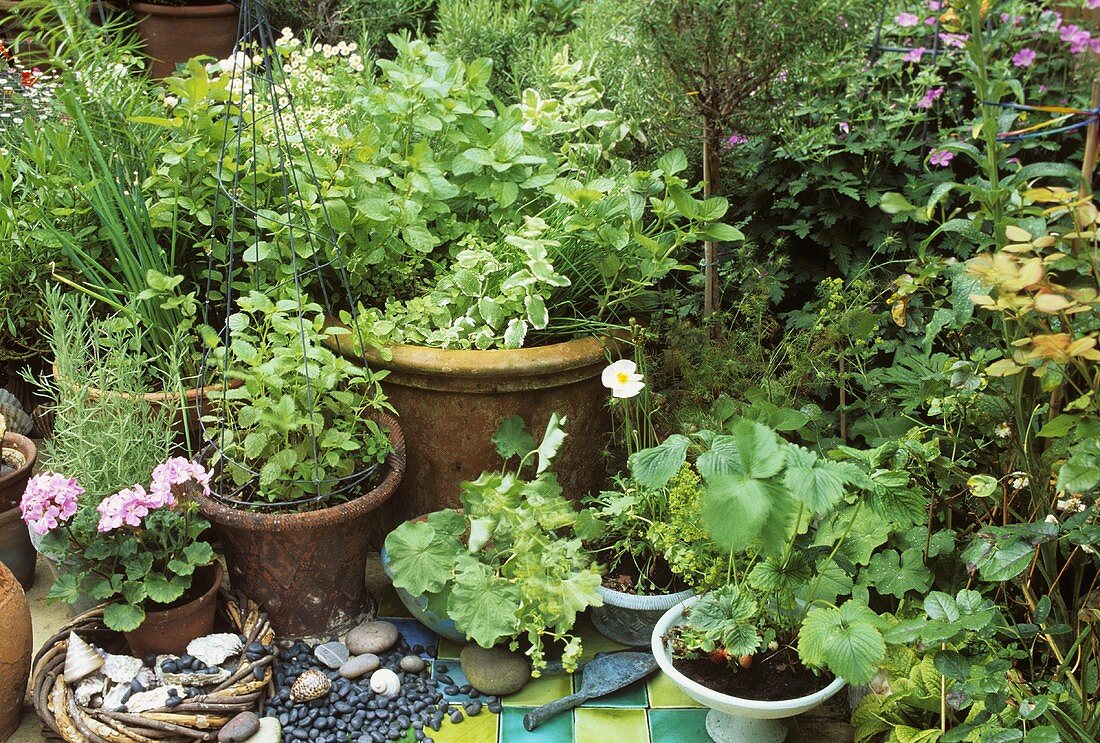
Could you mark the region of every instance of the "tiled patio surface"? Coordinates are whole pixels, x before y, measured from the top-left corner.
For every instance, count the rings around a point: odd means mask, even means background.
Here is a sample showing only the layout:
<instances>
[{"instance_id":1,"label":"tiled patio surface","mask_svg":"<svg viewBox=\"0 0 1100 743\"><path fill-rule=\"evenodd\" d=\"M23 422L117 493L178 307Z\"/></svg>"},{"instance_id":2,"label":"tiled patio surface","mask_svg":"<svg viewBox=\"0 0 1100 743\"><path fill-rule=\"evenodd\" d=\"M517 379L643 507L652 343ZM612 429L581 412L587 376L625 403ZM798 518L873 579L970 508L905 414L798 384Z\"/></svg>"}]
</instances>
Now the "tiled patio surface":
<instances>
[{"instance_id":1,"label":"tiled patio surface","mask_svg":"<svg viewBox=\"0 0 1100 743\"><path fill-rule=\"evenodd\" d=\"M575 710L551 719L531 733L523 728L522 718L530 709L573 692L582 679L563 675L547 675L531 682L518 693L504 698L500 716L486 710L455 725L448 720L440 731L431 735L437 743L706 743L705 719L707 711L682 694L668 678L658 673L612 695L588 702ZM376 565L368 566L368 582L381 598L379 615L396 623L410 644L438 645L435 673L441 665L460 687L466 681L457 660L460 648L445 640L441 641L410 617ZM792 722L789 742L844 743L852 740L845 694L841 694L829 704ZM54 634L68 617L65 608L43 602L52 576L40 561L36 584L29 593L36 646ZM584 621L577 628L584 640L586 656L621 648L597 633L590 624ZM12 743L35 743L44 739L33 710L28 708L22 725L12 739ZM469 700L460 694L449 698L458 703Z\"/></svg>"}]
</instances>

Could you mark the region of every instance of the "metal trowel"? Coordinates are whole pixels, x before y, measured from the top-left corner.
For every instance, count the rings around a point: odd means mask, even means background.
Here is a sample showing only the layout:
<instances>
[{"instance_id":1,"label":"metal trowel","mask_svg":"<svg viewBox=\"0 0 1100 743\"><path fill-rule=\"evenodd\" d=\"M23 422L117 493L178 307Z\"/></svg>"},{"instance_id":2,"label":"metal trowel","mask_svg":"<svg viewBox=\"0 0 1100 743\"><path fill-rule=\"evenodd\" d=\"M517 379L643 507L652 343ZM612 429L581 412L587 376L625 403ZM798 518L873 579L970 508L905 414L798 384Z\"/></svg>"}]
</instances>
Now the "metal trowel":
<instances>
[{"instance_id":1,"label":"metal trowel","mask_svg":"<svg viewBox=\"0 0 1100 743\"><path fill-rule=\"evenodd\" d=\"M591 699L601 697L623 688L647 676L659 667L652 653L626 651L599 655L583 667L581 688L577 692L534 709L526 714L523 719L524 726L529 732L556 715L569 710Z\"/></svg>"}]
</instances>

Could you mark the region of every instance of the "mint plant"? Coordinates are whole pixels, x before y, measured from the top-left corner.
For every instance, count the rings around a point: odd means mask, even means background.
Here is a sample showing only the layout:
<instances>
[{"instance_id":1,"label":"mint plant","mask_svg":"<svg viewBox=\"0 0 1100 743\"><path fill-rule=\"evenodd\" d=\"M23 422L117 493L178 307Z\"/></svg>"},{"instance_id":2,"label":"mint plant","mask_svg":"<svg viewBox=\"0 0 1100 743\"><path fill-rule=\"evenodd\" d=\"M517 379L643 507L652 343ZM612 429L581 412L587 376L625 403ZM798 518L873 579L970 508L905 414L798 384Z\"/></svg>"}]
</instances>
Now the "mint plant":
<instances>
[{"instance_id":1,"label":"mint plant","mask_svg":"<svg viewBox=\"0 0 1100 743\"><path fill-rule=\"evenodd\" d=\"M546 667L546 642L564 642L562 662L568 672L576 669L582 651L581 638L571 632L579 613L589 606L601 606L599 572L583 549L581 540L590 535L593 523L590 513L577 511L564 496L556 478L549 468L566 435L565 418L553 414L538 445L517 415L504 419L493 440L505 464L501 472L485 472L476 480L462 483L462 510L444 509L419 520L404 523L386 537L385 546L395 585L417 596L427 596L429 609L452 620L471 640L487 648L506 641L513 651L525 643L535 676Z\"/></svg>"},{"instance_id":2,"label":"mint plant","mask_svg":"<svg viewBox=\"0 0 1100 743\"><path fill-rule=\"evenodd\" d=\"M206 381L225 388L208 397L207 438L217 445L210 464L220 466L227 483L243 489L244 499L260 503L284 503L314 496L319 501L335 494L337 481L385 461L392 448L386 433L370 413L391 408L377 383L386 375L357 365L328 347L332 339L350 333L346 328L329 325L319 304L282 297L273 298L254 290L236 300L239 310L227 318L228 345L209 327L204 332L209 351L208 367L220 378Z\"/></svg>"}]
</instances>

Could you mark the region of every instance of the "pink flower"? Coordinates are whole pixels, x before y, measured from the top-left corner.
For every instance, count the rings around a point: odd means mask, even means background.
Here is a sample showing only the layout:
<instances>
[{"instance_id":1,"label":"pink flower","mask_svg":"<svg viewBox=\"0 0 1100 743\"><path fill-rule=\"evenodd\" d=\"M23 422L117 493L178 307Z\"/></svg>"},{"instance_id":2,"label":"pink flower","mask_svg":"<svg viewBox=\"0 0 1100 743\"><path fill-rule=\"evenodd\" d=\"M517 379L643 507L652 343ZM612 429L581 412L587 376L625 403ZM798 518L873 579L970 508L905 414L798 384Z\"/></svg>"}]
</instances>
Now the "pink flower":
<instances>
[{"instance_id":1,"label":"pink flower","mask_svg":"<svg viewBox=\"0 0 1100 743\"><path fill-rule=\"evenodd\" d=\"M928 26L934 26L938 23L938 19L934 16L930 16L924 20L924 24Z\"/></svg>"},{"instance_id":2,"label":"pink flower","mask_svg":"<svg viewBox=\"0 0 1100 743\"><path fill-rule=\"evenodd\" d=\"M929 164L941 167L947 167L954 157L954 153L946 150L936 150L931 155L929 159Z\"/></svg>"},{"instance_id":3,"label":"pink flower","mask_svg":"<svg viewBox=\"0 0 1100 743\"><path fill-rule=\"evenodd\" d=\"M747 143L749 140L747 136L737 132L735 132L727 138L725 145L728 147L732 147L738 145Z\"/></svg>"},{"instance_id":4,"label":"pink flower","mask_svg":"<svg viewBox=\"0 0 1100 743\"><path fill-rule=\"evenodd\" d=\"M894 20L897 25L901 27L912 27L917 25L921 20L915 14L907 12L902 12L895 16Z\"/></svg>"},{"instance_id":5,"label":"pink flower","mask_svg":"<svg viewBox=\"0 0 1100 743\"><path fill-rule=\"evenodd\" d=\"M917 102L916 107L922 109L926 109L931 108L934 102L941 97L945 89L942 85L938 87L931 88L927 91L920 101Z\"/></svg>"},{"instance_id":6,"label":"pink flower","mask_svg":"<svg viewBox=\"0 0 1100 743\"><path fill-rule=\"evenodd\" d=\"M841 121L838 126L840 134L840 139L846 139L850 132L850 124L846 121Z\"/></svg>"},{"instance_id":7,"label":"pink flower","mask_svg":"<svg viewBox=\"0 0 1100 743\"><path fill-rule=\"evenodd\" d=\"M1100 0L1086 0L1085 4L1087 9L1096 9L1100 8Z\"/></svg>"},{"instance_id":8,"label":"pink flower","mask_svg":"<svg viewBox=\"0 0 1100 743\"><path fill-rule=\"evenodd\" d=\"M167 460L155 468L152 473L150 506L154 508L173 507L176 503L174 489L189 482L194 482L200 486L204 495L210 495L210 474L199 464L182 457L176 457Z\"/></svg>"},{"instance_id":9,"label":"pink flower","mask_svg":"<svg viewBox=\"0 0 1100 743\"><path fill-rule=\"evenodd\" d=\"M1074 24L1060 26L1060 34L1061 40L1069 44L1071 54L1078 54L1090 48L1091 37L1090 33Z\"/></svg>"},{"instance_id":10,"label":"pink flower","mask_svg":"<svg viewBox=\"0 0 1100 743\"><path fill-rule=\"evenodd\" d=\"M1032 65L1036 58L1036 54L1034 51L1027 48L1023 48L1014 55L1011 59L1012 64L1017 67L1028 67Z\"/></svg>"},{"instance_id":11,"label":"pink flower","mask_svg":"<svg viewBox=\"0 0 1100 743\"><path fill-rule=\"evenodd\" d=\"M949 47L962 48L969 38L969 34L947 33L940 33L939 37L944 44Z\"/></svg>"},{"instance_id":12,"label":"pink flower","mask_svg":"<svg viewBox=\"0 0 1100 743\"><path fill-rule=\"evenodd\" d=\"M132 488L124 489L102 501L97 507L100 517L97 529L100 533L108 532L120 527L124 524L133 527L141 527L143 517L148 515L151 504L149 496L140 484L135 484Z\"/></svg>"},{"instance_id":13,"label":"pink flower","mask_svg":"<svg viewBox=\"0 0 1100 743\"><path fill-rule=\"evenodd\" d=\"M60 524L66 522L76 513L78 497L85 492L75 479L51 472L45 472L31 478L28 482L20 502L21 515L25 523L32 528L37 535L44 536Z\"/></svg>"},{"instance_id":14,"label":"pink flower","mask_svg":"<svg viewBox=\"0 0 1100 743\"><path fill-rule=\"evenodd\" d=\"M924 55L928 50L922 46L911 49L911 50L903 56L903 62L919 63Z\"/></svg>"},{"instance_id":15,"label":"pink flower","mask_svg":"<svg viewBox=\"0 0 1100 743\"><path fill-rule=\"evenodd\" d=\"M928 9L932 11L939 11L942 7L942 3L938 0L928 0L927 5Z\"/></svg>"}]
</instances>

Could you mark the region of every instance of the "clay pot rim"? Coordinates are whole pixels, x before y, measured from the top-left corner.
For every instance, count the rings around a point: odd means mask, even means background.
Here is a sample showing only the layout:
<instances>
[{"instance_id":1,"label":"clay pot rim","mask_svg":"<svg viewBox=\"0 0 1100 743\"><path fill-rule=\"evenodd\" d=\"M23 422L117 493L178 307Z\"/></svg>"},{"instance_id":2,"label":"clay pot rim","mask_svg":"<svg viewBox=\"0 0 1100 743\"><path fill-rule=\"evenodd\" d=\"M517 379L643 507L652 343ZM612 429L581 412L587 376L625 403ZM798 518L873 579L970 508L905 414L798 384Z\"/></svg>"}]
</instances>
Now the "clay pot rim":
<instances>
[{"instance_id":1,"label":"clay pot rim","mask_svg":"<svg viewBox=\"0 0 1100 743\"><path fill-rule=\"evenodd\" d=\"M164 5L133 1L129 5L134 14L172 18L202 18L228 16L238 12L238 7L232 3L227 2L210 5L186 5L180 6Z\"/></svg>"},{"instance_id":2,"label":"clay pot rim","mask_svg":"<svg viewBox=\"0 0 1100 743\"><path fill-rule=\"evenodd\" d=\"M143 393L139 396L124 392L104 391L89 385L88 394L92 399L117 397L123 399L141 399L147 402L157 404L179 401L181 393L177 391L173 392L167 392L163 391ZM223 384L211 384L200 388L189 388L183 391L182 396L189 402L193 402L198 398L212 396L213 393L225 389ZM51 367L54 380L60 382L63 378L55 361L51 363ZM236 388L243 384L242 380L234 379L229 382L229 388ZM70 386L75 390L80 388L74 383Z\"/></svg>"},{"instance_id":3,"label":"clay pot rim","mask_svg":"<svg viewBox=\"0 0 1100 743\"><path fill-rule=\"evenodd\" d=\"M33 441L25 436L9 431L4 434L1 448L14 449L24 456L25 462L21 467L8 474L0 476L0 487L27 477L35 464L37 455L37 448Z\"/></svg>"},{"instance_id":4,"label":"clay pot rim","mask_svg":"<svg viewBox=\"0 0 1100 743\"><path fill-rule=\"evenodd\" d=\"M384 360L378 350L369 347L364 354L370 366L397 371L437 376L441 375L475 377L510 378L549 375L597 365L604 363L608 352L616 349L620 342L611 335L592 335L549 345L515 349L470 350L466 349L443 349L411 345L396 345L388 347L393 358Z\"/></svg>"},{"instance_id":5,"label":"clay pot rim","mask_svg":"<svg viewBox=\"0 0 1100 743\"><path fill-rule=\"evenodd\" d=\"M388 429L388 437L394 449L388 456L385 464L388 469L386 476L377 486L355 499L317 510L302 513L293 511L268 513L241 510L221 503L200 493L194 496L204 516L216 524L246 531L267 532L303 531L326 528L369 513L388 500L396 489L404 474L406 453L404 436L397 419L385 411L376 411L372 414L380 424ZM201 453L198 458L201 462L207 454L208 450Z\"/></svg>"},{"instance_id":6,"label":"clay pot rim","mask_svg":"<svg viewBox=\"0 0 1100 743\"><path fill-rule=\"evenodd\" d=\"M212 584L203 594L186 603L176 607L165 609L150 610L146 609L146 622L151 618L155 621L159 619L165 619L177 611L206 602L217 595L223 581L223 569L219 560L216 558L212 563L196 568L193 576L198 574L198 572L207 568L214 568Z\"/></svg>"}]
</instances>

